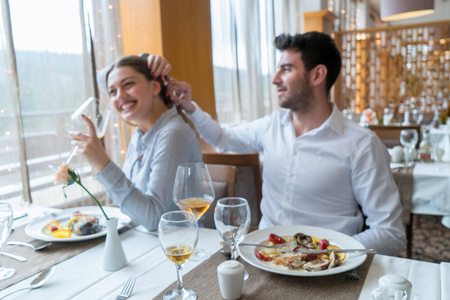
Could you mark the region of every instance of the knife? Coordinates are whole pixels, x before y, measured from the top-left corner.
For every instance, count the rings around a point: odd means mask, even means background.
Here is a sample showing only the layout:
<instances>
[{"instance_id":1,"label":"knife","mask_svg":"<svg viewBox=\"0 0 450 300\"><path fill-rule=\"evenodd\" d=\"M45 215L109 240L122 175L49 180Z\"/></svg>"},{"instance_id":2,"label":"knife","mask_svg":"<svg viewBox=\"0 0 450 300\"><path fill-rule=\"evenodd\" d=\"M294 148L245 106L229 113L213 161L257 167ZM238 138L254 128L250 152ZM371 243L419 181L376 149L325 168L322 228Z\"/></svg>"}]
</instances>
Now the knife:
<instances>
[{"instance_id":1,"label":"knife","mask_svg":"<svg viewBox=\"0 0 450 300\"><path fill-rule=\"evenodd\" d=\"M300 250L302 249L294 250L289 250L279 249L276 251L286 253L302 253L306 254L315 253L319 254L322 253L329 253L333 252L342 253L377 253L377 251L373 249L335 249L315 250Z\"/></svg>"}]
</instances>

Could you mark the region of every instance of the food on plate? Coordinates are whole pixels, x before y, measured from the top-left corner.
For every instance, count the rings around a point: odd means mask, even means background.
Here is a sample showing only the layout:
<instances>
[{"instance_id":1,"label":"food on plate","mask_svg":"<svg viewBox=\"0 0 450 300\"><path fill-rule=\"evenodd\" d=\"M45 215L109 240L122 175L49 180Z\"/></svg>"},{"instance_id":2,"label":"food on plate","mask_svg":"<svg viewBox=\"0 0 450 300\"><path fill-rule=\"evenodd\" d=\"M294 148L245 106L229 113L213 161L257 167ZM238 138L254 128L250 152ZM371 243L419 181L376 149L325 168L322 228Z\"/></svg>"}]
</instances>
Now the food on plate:
<instances>
[{"instance_id":1,"label":"food on plate","mask_svg":"<svg viewBox=\"0 0 450 300\"><path fill-rule=\"evenodd\" d=\"M96 217L91 215L83 214L79 212L74 212L66 225L64 221L52 221L47 224L44 229L44 233L56 238L69 238L72 236L72 232L79 236L94 234L100 231L104 227L99 224L99 219Z\"/></svg>"},{"instance_id":2,"label":"food on plate","mask_svg":"<svg viewBox=\"0 0 450 300\"><path fill-rule=\"evenodd\" d=\"M269 245L282 244L294 241L297 241L297 246L282 247L276 248L265 248L263 247L255 252L255 256L260 260L279 266L283 266L289 269L303 271L312 272L335 268L342 264L346 257L344 253L333 252L327 253L305 253L295 252L297 250L318 250L341 249L335 245L330 245L330 242L326 239L320 239L313 236L301 233L297 233L293 236L279 236L272 233L269 237ZM294 252L282 252L284 250L294 250Z\"/></svg>"}]
</instances>

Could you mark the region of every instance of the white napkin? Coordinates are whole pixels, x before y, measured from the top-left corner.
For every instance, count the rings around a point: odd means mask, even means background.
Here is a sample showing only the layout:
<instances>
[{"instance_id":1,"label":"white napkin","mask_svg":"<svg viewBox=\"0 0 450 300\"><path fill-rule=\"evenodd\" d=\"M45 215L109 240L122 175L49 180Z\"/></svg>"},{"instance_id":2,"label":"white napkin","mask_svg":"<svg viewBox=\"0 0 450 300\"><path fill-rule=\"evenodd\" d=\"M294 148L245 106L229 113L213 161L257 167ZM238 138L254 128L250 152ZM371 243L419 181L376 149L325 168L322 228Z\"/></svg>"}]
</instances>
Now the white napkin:
<instances>
[{"instance_id":1,"label":"white napkin","mask_svg":"<svg viewBox=\"0 0 450 300\"><path fill-rule=\"evenodd\" d=\"M441 262L440 266L441 274L441 299L450 299L450 284L449 286L450 278L450 263L445 262Z\"/></svg>"}]
</instances>

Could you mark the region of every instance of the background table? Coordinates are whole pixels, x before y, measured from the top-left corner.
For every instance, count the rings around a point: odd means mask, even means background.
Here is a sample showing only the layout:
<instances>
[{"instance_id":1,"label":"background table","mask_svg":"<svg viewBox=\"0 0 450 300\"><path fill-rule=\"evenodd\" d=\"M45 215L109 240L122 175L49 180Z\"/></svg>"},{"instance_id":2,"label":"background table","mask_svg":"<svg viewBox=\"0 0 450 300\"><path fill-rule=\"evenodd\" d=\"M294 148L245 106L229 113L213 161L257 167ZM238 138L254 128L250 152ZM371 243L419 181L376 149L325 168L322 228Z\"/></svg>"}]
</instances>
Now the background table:
<instances>
[{"instance_id":1,"label":"background table","mask_svg":"<svg viewBox=\"0 0 450 300\"><path fill-rule=\"evenodd\" d=\"M442 224L450 229L450 163L444 162L436 163L417 163L414 168L413 173L413 183L412 206L411 213L416 214L436 215L443 216Z\"/></svg>"}]
</instances>

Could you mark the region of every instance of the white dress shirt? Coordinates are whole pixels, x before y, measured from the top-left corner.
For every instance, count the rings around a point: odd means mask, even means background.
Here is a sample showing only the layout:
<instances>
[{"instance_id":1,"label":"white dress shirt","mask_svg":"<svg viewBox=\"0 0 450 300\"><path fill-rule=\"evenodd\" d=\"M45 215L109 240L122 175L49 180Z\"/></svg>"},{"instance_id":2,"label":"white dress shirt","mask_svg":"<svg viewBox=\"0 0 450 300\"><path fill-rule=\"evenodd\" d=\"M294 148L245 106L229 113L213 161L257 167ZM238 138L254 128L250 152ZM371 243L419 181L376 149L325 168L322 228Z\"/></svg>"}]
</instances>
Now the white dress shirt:
<instances>
[{"instance_id":1,"label":"white dress shirt","mask_svg":"<svg viewBox=\"0 0 450 300\"><path fill-rule=\"evenodd\" d=\"M290 111L277 111L266 117L234 127L222 127L196 105L196 110L191 114L187 114L194 124L201 137L220 151L247 152L262 151L264 155L263 182L263 198L261 204L262 217L259 228L264 228L281 225L311 225L335 230L352 236L368 248L373 248L384 254L392 254L402 250L406 242L401 216L402 209L398 192L389 165L390 159L385 146L374 133L345 118L335 106L329 118L318 128L296 137ZM371 228L362 232L363 218L358 204L367 218L365 223Z\"/></svg>"}]
</instances>

